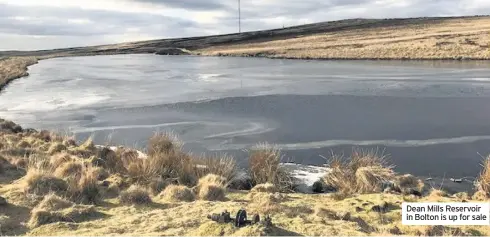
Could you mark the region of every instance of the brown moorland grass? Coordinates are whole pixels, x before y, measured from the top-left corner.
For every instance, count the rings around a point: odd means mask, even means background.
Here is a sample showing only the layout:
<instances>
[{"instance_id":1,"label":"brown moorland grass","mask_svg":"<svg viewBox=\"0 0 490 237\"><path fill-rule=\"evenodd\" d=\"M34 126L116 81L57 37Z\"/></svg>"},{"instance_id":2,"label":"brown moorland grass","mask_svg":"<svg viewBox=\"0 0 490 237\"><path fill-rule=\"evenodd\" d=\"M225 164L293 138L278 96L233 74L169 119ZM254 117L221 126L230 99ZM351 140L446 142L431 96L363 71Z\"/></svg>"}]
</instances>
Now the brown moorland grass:
<instances>
[{"instance_id":1,"label":"brown moorland grass","mask_svg":"<svg viewBox=\"0 0 490 237\"><path fill-rule=\"evenodd\" d=\"M195 195L193 191L189 188L185 186L179 185L170 185L165 188L160 195L163 198L168 201L177 202L185 201L186 202L190 202L195 200Z\"/></svg>"},{"instance_id":2,"label":"brown moorland grass","mask_svg":"<svg viewBox=\"0 0 490 237\"><path fill-rule=\"evenodd\" d=\"M383 191L383 184L395 179L395 174L392 169L393 167L388 164L384 155L380 154L375 150L370 151L355 149L352 153L351 157L347 159L337 156L333 156L329 162L331 170L323 179L326 185L344 194L365 193L373 193Z\"/></svg>"},{"instance_id":3,"label":"brown moorland grass","mask_svg":"<svg viewBox=\"0 0 490 237\"><path fill-rule=\"evenodd\" d=\"M401 203L405 201L420 202L434 201L453 202L468 198L469 194L408 196L397 193L382 193L370 191L365 194L357 193L336 199L334 194L311 195L298 193L279 193L279 189L272 184L258 184L250 191L225 190L223 183L227 183L226 179L218 175L207 174L203 176L192 185L186 186L169 185L158 197L152 198L152 205L127 205L116 196L105 194L112 187L128 191L130 186L136 186L145 191L133 200L146 200L150 184L136 182L124 172L109 171L103 167L91 167L91 159L85 157L90 149L85 150L81 156L58 153L55 159L44 150L36 148L36 152L27 156L10 155L6 160L10 162L20 159L27 159L26 170L10 169L1 175L0 196L7 198L8 205L1 206L2 216L0 221L5 223L0 230L2 234L11 235L150 235L159 236L182 235L243 235L306 235L310 236L339 235L412 235L441 233L439 229L425 229L421 227L405 226L401 224ZM230 225L216 223L206 219L207 215L227 210L234 214L244 206L249 214L271 215L274 226L267 228L262 225L254 225L237 229ZM465 226L458 229L451 228L443 231L443 235L490 235L489 229L485 226ZM0 141L9 140L14 141L4 148L0 147L0 152L14 148L21 139L32 143L31 138L23 134L4 134L0 133ZM83 164L80 180L71 179L72 175L57 170L74 162ZM405 175L392 179L398 185L404 187L418 186L418 179ZM380 180L376 171L376 175L370 174L360 175L362 184L354 188L370 190L375 189L371 182L364 182L364 180ZM358 170L378 164L389 167L384 161L360 160L351 165ZM384 206L384 202L389 208L382 213L372 212L376 205ZM161 178L161 187L178 182L174 180ZM102 181L98 174L102 169L110 176ZM204 186L219 188L218 194L205 190ZM478 196L478 200L488 200L487 196L480 191L483 195ZM71 147L64 153L68 153L80 147ZM97 156L100 147L89 156ZM56 188L58 182L63 183L64 188ZM60 142L53 139L45 144ZM94 206L79 205L91 202ZM222 189L226 191L224 202ZM467 201L478 201L475 197ZM117 160L122 158L116 154Z\"/></svg>"},{"instance_id":4,"label":"brown moorland grass","mask_svg":"<svg viewBox=\"0 0 490 237\"><path fill-rule=\"evenodd\" d=\"M133 185L129 188L121 192L119 198L120 202L124 204L136 204L140 205L144 204L148 204L152 202L152 200L147 189L141 186L135 185Z\"/></svg>"},{"instance_id":5,"label":"brown moorland grass","mask_svg":"<svg viewBox=\"0 0 490 237\"><path fill-rule=\"evenodd\" d=\"M36 63L37 63L37 59L34 57L12 57L14 58L0 59L0 90L9 82L14 79L26 76L28 75L27 71L27 67Z\"/></svg>"},{"instance_id":6,"label":"brown moorland grass","mask_svg":"<svg viewBox=\"0 0 490 237\"><path fill-rule=\"evenodd\" d=\"M275 58L314 59L449 59L490 59L490 43L489 39L490 29L490 17L476 17L463 19L448 19L428 23L396 25L379 27L365 27L354 29L345 29L329 32L277 38L272 37L268 40L246 42L235 44L218 45L196 50L198 54L214 56L218 55L233 56L257 56Z\"/></svg>"},{"instance_id":7,"label":"brown moorland grass","mask_svg":"<svg viewBox=\"0 0 490 237\"><path fill-rule=\"evenodd\" d=\"M490 156L486 158L482 164L482 171L479 176L477 180L477 189L478 191L482 191L488 197L490 197Z\"/></svg>"},{"instance_id":8,"label":"brown moorland grass","mask_svg":"<svg viewBox=\"0 0 490 237\"><path fill-rule=\"evenodd\" d=\"M259 184L270 183L276 186L279 190L284 191L289 191L293 189L293 179L289 173L286 170L279 166L282 158L280 150L271 145L266 143L261 143L263 144L259 144L250 151L249 158L249 168L250 176L252 180L255 184Z\"/></svg>"}]
</instances>

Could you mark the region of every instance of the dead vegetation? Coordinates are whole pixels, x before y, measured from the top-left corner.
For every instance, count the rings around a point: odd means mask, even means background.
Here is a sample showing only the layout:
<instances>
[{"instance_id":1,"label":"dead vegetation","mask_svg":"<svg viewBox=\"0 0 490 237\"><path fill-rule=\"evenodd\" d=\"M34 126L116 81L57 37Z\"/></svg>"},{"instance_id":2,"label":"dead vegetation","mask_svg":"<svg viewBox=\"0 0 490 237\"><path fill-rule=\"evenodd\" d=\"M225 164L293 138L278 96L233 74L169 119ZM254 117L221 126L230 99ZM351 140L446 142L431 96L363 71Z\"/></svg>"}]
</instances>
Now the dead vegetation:
<instances>
[{"instance_id":1,"label":"dead vegetation","mask_svg":"<svg viewBox=\"0 0 490 237\"><path fill-rule=\"evenodd\" d=\"M477 190L481 192L487 196L488 197L490 197L490 157L487 157L482 164L482 171L479 176L477 180Z\"/></svg>"},{"instance_id":2,"label":"dead vegetation","mask_svg":"<svg viewBox=\"0 0 490 237\"><path fill-rule=\"evenodd\" d=\"M121 203L126 204L137 204L141 205L144 204L148 204L152 202L150 195L146 188L140 186L134 185L131 186L131 187L124 191L120 193L120 194L119 198Z\"/></svg>"},{"instance_id":3,"label":"dead vegetation","mask_svg":"<svg viewBox=\"0 0 490 237\"><path fill-rule=\"evenodd\" d=\"M403 191L381 193L387 182L401 190L421 190L423 185L419 179L410 175L395 175L390 166L380 154L365 152L354 153L351 159L332 160L331 167L338 167L336 179L325 177L325 185L334 187L338 191L331 194L311 195L289 193L288 174L279 169L280 153L269 145L251 151L250 163L255 165L254 186L250 191L240 191L227 188L231 180L236 178L237 171L235 163L227 156L217 156L209 158L195 157L183 152L179 146L169 145L169 138L155 137L150 147L153 151L151 156L141 157L135 150L124 148L96 147L91 138L79 145L72 142L65 148L51 154L49 147L54 143L63 143L68 138L50 133L32 131L28 134L23 130L11 129L17 127L9 122L8 132L0 134L0 153L5 155L1 161L4 171L0 176L7 184L0 187L0 195L8 200L8 204L0 207L7 211L0 219L5 224L0 227L1 233L40 235L51 233L70 235L89 233L96 235L118 234L149 235L188 235L197 233L208 235L217 232L229 235L245 233L249 235L263 234L310 235L359 235L379 233L417 234L425 231L406 228L394 228L398 223L401 201L452 200L489 200L482 189L470 199L469 195L464 193L452 196L431 194L426 196L403 195ZM226 209L233 212L244 207L252 214L271 214L275 227L263 230L259 225L237 230L213 223L202 217ZM12 155L18 144L33 150L29 154L20 156ZM470 230L461 228L462 233L466 234ZM478 229L479 233L488 234L483 230ZM20 161L25 163L21 166L16 166ZM268 172L264 176L258 172Z\"/></svg>"},{"instance_id":4,"label":"dead vegetation","mask_svg":"<svg viewBox=\"0 0 490 237\"><path fill-rule=\"evenodd\" d=\"M395 174L391 166L387 162L384 156L376 151L372 151L354 150L351 157L347 159L337 156L332 157L328 164L331 170L324 178L323 180L327 186L341 193L348 194L361 193L372 193L384 191L385 184L386 184L395 179Z\"/></svg>"},{"instance_id":5,"label":"dead vegetation","mask_svg":"<svg viewBox=\"0 0 490 237\"><path fill-rule=\"evenodd\" d=\"M286 170L279 166L282 158L280 150L271 145L266 143L258 145L250 151L249 162L250 176L254 184L260 184L271 183L277 188L282 191L289 191L293 190L293 179L289 173Z\"/></svg>"},{"instance_id":6,"label":"dead vegetation","mask_svg":"<svg viewBox=\"0 0 490 237\"><path fill-rule=\"evenodd\" d=\"M173 202L182 202L180 201L190 202L195 200L195 195L192 189L189 188L185 186L179 185L171 185L167 187L166 187L164 191L160 194L165 200Z\"/></svg>"}]
</instances>

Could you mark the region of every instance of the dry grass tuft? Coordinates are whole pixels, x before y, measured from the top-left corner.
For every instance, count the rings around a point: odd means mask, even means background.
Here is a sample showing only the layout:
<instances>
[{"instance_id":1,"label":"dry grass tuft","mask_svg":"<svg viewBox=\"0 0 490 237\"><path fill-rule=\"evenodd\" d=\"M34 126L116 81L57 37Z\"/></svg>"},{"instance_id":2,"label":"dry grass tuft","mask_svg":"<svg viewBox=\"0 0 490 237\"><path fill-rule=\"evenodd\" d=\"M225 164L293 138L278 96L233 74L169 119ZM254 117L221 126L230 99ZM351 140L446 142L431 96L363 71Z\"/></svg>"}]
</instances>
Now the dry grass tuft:
<instances>
[{"instance_id":1,"label":"dry grass tuft","mask_svg":"<svg viewBox=\"0 0 490 237\"><path fill-rule=\"evenodd\" d=\"M204 184L206 185L202 185L199 189L198 195L201 200L214 201L221 201L225 200L226 192L225 188L223 186L212 184Z\"/></svg>"},{"instance_id":2,"label":"dry grass tuft","mask_svg":"<svg viewBox=\"0 0 490 237\"><path fill-rule=\"evenodd\" d=\"M50 166L55 170L63 164L74 160L68 153L59 153L52 156L51 155L50 162Z\"/></svg>"},{"instance_id":3,"label":"dry grass tuft","mask_svg":"<svg viewBox=\"0 0 490 237\"><path fill-rule=\"evenodd\" d=\"M369 193L382 191L383 184L395 178L394 177L393 167L388 165L384 156L377 153L377 151L369 151L355 150L349 160L345 160L336 156L332 157L329 163L331 170L324 178L325 184L331 188L333 188L340 192L345 194L362 193Z\"/></svg>"},{"instance_id":4,"label":"dry grass tuft","mask_svg":"<svg viewBox=\"0 0 490 237\"><path fill-rule=\"evenodd\" d=\"M67 147L65 146L61 143L55 142L57 143L52 143L49 148L48 151L48 153L52 155L63 151L67 150Z\"/></svg>"},{"instance_id":5,"label":"dry grass tuft","mask_svg":"<svg viewBox=\"0 0 490 237\"><path fill-rule=\"evenodd\" d=\"M136 204L140 205L144 204L148 204L152 202L147 189L141 186L136 185L132 185L131 187L126 190L121 192L119 196L119 199L121 203L126 204Z\"/></svg>"},{"instance_id":6,"label":"dry grass tuft","mask_svg":"<svg viewBox=\"0 0 490 237\"><path fill-rule=\"evenodd\" d=\"M165 154L171 154L180 151L182 146L182 142L178 140L178 138L174 135L170 133L156 133L148 140L147 152L149 156L153 156L155 155L164 153Z\"/></svg>"},{"instance_id":7,"label":"dry grass tuft","mask_svg":"<svg viewBox=\"0 0 490 237\"><path fill-rule=\"evenodd\" d=\"M54 175L59 178L64 179L68 178L72 178L77 180L80 179L85 168L83 163L82 163L78 161L69 161L62 164L55 170Z\"/></svg>"},{"instance_id":8,"label":"dry grass tuft","mask_svg":"<svg viewBox=\"0 0 490 237\"><path fill-rule=\"evenodd\" d=\"M263 184L259 184L252 188L250 192L253 193L261 192L266 193L274 193L278 191L277 187L273 184L269 183L265 183Z\"/></svg>"},{"instance_id":9,"label":"dry grass tuft","mask_svg":"<svg viewBox=\"0 0 490 237\"><path fill-rule=\"evenodd\" d=\"M155 178L151 180L148 186L153 195L157 195L163 191L169 184L170 186L170 182L160 177L159 178Z\"/></svg>"},{"instance_id":10,"label":"dry grass tuft","mask_svg":"<svg viewBox=\"0 0 490 237\"><path fill-rule=\"evenodd\" d=\"M38 170L33 169L29 169L23 181L23 186L26 193L38 195L45 195L49 193L64 194L68 189L67 183L63 180L51 175L42 172Z\"/></svg>"},{"instance_id":11,"label":"dry grass tuft","mask_svg":"<svg viewBox=\"0 0 490 237\"><path fill-rule=\"evenodd\" d=\"M71 188L72 192L71 194L73 199L82 203L97 204L101 196L101 190L100 190L97 182L98 180L98 175L95 171L93 167L86 167L80 179L76 184L76 186Z\"/></svg>"},{"instance_id":12,"label":"dry grass tuft","mask_svg":"<svg viewBox=\"0 0 490 237\"><path fill-rule=\"evenodd\" d=\"M430 192L427 199L429 200L436 201L441 200L441 198L450 196L444 190L440 189L431 188Z\"/></svg>"},{"instance_id":13,"label":"dry grass tuft","mask_svg":"<svg viewBox=\"0 0 490 237\"><path fill-rule=\"evenodd\" d=\"M284 191L289 191L293 189L293 179L290 174L279 166L282 156L281 158L280 150L268 144L264 143L259 145L250 151L249 160L250 174L252 181L256 184L271 183L275 185L279 190Z\"/></svg>"},{"instance_id":14,"label":"dry grass tuft","mask_svg":"<svg viewBox=\"0 0 490 237\"><path fill-rule=\"evenodd\" d=\"M225 186L227 181L227 179L226 178L219 175L213 174L209 174L199 179L198 184L198 188L202 186L213 184L211 185L224 186Z\"/></svg>"},{"instance_id":15,"label":"dry grass tuft","mask_svg":"<svg viewBox=\"0 0 490 237\"><path fill-rule=\"evenodd\" d=\"M111 149L107 147L102 147L104 148L99 149L97 156L100 160L100 164L97 164L100 166L105 168L111 172L126 173L127 169L124 166L124 162L121 158L116 152Z\"/></svg>"},{"instance_id":16,"label":"dry grass tuft","mask_svg":"<svg viewBox=\"0 0 490 237\"><path fill-rule=\"evenodd\" d=\"M249 193L248 197L250 201L249 206L249 207L252 212L266 214L271 214L280 212L284 210L281 204L280 204L285 198L284 194L278 193L266 193L260 192L258 193Z\"/></svg>"},{"instance_id":17,"label":"dry grass tuft","mask_svg":"<svg viewBox=\"0 0 490 237\"><path fill-rule=\"evenodd\" d=\"M40 209L48 211L56 211L67 208L71 207L76 204L63 198L53 193L46 195L43 199L35 208Z\"/></svg>"},{"instance_id":18,"label":"dry grass tuft","mask_svg":"<svg viewBox=\"0 0 490 237\"><path fill-rule=\"evenodd\" d=\"M110 175L108 171L101 167L92 167L90 171L91 171L98 181L101 181L107 179Z\"/></svg>"},{"instance_id":19,"label":"dry grass tuft","mask_svg":"<svg viewBox=\"0 0 490 237\"><path fill-rule=\"evenodd\" d=\"M202 177L208 174L214 174L225 178L226 182L231 182L236 178L237 174L237 166L234 158L225 154L213 157L206 157L198 159L194 162L200 166L196 167L196 172L198 177Z\"/></svg>"},{"instance_id":20,"label":"dry grass tuft","mask_svg":"<svg viewBox=\"0 0 490 237\"><path fill-rule=\"evenodd\" d=\"M395 186L399 188L402 193L409 193L411 189L412 190L415 190L419 192L422 192L424 185L423 181L410 174L404 174L406 175L397 176L395 182Z\"/></svg>"},{"instance_id":21,"label":"dry grass tuft","mask_svg":"<svg viewBox=\"0 0 490 237\"><path fill-rule=\"evenodd\" d=\"M476 192L475 192L472 197L472 200L479 201L485 201L489 199L488 195L484 192L484 191L480 190Z\"/></svg>"},{"instance_id":22,"label":"dry grass tuft","mask_svg":"<svg viewBox=\"0 0 490 237\"><path fill-rule=\"evenodd\" d=\"M366 167L361 167L356 170L355 174L357 187L356 188L357 192L364 193L381 192L383 188L383 184L386 183L394 178L394 174L393 169L380 166L370 166Z\"/></svg>"},{"instance_id":23,"label":"dry grass tuft","mask_svg":"<svg viewBox=\"0 0 490 237\"><path fill-rule=\"evenodd\" d=\"M165 200L170 201L178 202L183 201L190 202L195 200L195 195L193 191L189 188L185 186L179 185L171 185L167 187L166 187L164 191L160 194Z\"/></svg>"},{"instance_id":24,"label":"dry grass tuft","mask_svg":"<svg viewBox=\"0 0 490 237\"><path fill-rule=\"evenodd\" d=\"M213 174L209 174L199 179L197 187L196 187L199 198L203 200L214 201L221 201L225 199L225 195L226 191L225 187L227 181L224 177L217 175Z\"/></svg>"},{"instance_id":25,"label":"dry grass tuft","mask_svg":"<svg viewBox=\"0 0 490 237\"><path fill-rule=\"evenodd\" d=\"M490 197L490 156L486 158L482 165L483 168L477 180L477 190L481 191L485 193L487 197Z\"/></svg>"},{"instance_id":26,"label":"dry grass tuft","mask_svg":"<svg viewBox=\"0 0 490 237\"><path fill-rule=\"evenodd\" d=\"M95 217L100 215L93 206L76 205L71 207L62 209L57 211L50 211L36 208L32 210L31 215L27 226L31 228L35 228L42 225L59 222L72 222L77 223L89 220Z\"/></svg>"},{"instance_id":27,"label":"dry grass tuft","mask_svg":"<svg viewBox=\"0 0 490 237\"><path fill-rule=\"evenodd\" d=\"M422 235L427 236L463 236L464 234L460 228L455 228L439 225L435 225L437 226L424 226L422 229Z\"/></svg>"}]
</instances>

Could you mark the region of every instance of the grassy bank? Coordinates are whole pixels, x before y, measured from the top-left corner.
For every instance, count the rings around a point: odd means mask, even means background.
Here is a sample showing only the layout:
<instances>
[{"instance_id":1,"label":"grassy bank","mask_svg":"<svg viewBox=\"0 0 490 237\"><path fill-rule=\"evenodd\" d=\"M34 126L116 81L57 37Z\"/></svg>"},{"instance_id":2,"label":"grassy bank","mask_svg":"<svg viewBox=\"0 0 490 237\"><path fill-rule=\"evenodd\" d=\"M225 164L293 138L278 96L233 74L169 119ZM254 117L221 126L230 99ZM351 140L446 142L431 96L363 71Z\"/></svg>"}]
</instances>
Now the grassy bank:
<instances>
[{"instance_id":1,"label":"grassy bank","mask_svg":"<svg viewBox=\"0 0 490 237\"><path fill-rule=\"evenodd\" d=\"M356 152L348 159L333 158L328 162L333 171L314 185L317 191L328 190L332 192L312 195L295 193L289 174L278 166L281 153L270 146L260 146L250 152L249 180L237 179L237 168L232 158L224 156L216 157L197 157L182 151L179 142L167 134L156 134L149 139L145 158L130 148L111 149L95 146L90 139L79 143L70 137L57 135L50 132L24 129L12 122L0 120L0 233L7 235L196 235L316 235L490 235L488 226L436 227L401 225L401 203L405 201L488 201L490 186L490 164L486 163L482 171L477 193L471 196L466 193L450 194L423 185L421 181L412 176L396 174L385 160L374 153ZM273 225L258 224L237 229L231 224L220 224L207 219L207 215L227 210L233 214L241 208L246 208L249 214L271 215ZM385 182L392 182L393 186L384 187Z\"/></svg>"},{"instance_id":2,"label":"grassy bank","mask_svg":"<svg viewBox=\"0 0 490 237\"><path fill-rule=\"evenodd\" d=\"M0 90L2 90L9 82L13 80L21 77L28 76L27 67L36 63L37 63L37 59L34 57L14 57L8 58L0 59Z\"/></svg>"}]
</instances>

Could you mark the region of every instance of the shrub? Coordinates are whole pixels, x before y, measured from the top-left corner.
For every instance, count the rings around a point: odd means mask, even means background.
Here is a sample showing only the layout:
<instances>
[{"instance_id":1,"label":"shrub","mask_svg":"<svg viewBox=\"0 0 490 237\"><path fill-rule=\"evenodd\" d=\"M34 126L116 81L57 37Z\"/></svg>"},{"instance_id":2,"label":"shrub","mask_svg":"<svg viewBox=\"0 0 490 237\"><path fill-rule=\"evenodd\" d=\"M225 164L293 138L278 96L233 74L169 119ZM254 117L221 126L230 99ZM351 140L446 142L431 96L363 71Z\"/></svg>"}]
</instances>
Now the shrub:
<instances>
[{"instance_id":1,"label":"shrub","mask_svg":"<svg viewBox=\"0 0 490 237\"><path fill-rule=\"evenodd\" d=\"M384 183L387 182L394 178L393 167L388 165L384 156L380 155L375 151L359 151L355 150L349 160L341 159L343 157L333 156L329 163L331 170L324 178L326 186L333 188L344 194L380 192Z\"/></svg>"},{"instance_id":2,"label":"shrub","mask_svg":"<svg viewBox=\"0 0 490 237\"><path fill-rule=\"evenodd\" d=\"M175 202L183 201L190 202L195 200L195 195L193 191L189 188L185 186L177 185L171 185L167 187L166 187L164 191L160 194L163 198L169 201L177 201Z\"/></svg>"},{"instance_id":3,"label":"shrub","mask_svg":"<svg viewBox=\"0 0 490 237\"><path fill-rule=\"evenodd\" d=\"M486 194L487 197L490 197L490 156L486 158L482 165L483 168L477 180L477 190L481 191Z\"/></svg>"},{"instance_id":4,"label":"shrub","mask_svg":"<svg viewBox=\"0 0 490 237\"><path fill-rule=\"evenodd\" d=\"M279 150L267 144L259 144L257 147L251 150L249 158L250 175L254 184L270 183L274 184L276 187L282 191L288 191L292 189L293 184L293 180L289 173L283 169L279 166L281 159L281 155Z\"/></svg>"},{"instance_id":5,"label":"shrub","mask_svg":"<svg viewBox=\"0 0 490 237\"><path fill-rule=\"evenodd\" d=\"M148 204L152 202L147 190L144 188L140 186L136 185L132 185L130 188L120 193L119 200L120 198L121 203L126 204L140 204L138 205L144 204Z\"/></svg>"}]
</instances>

